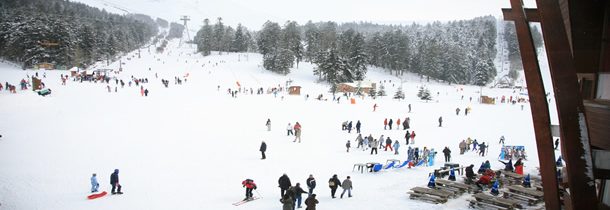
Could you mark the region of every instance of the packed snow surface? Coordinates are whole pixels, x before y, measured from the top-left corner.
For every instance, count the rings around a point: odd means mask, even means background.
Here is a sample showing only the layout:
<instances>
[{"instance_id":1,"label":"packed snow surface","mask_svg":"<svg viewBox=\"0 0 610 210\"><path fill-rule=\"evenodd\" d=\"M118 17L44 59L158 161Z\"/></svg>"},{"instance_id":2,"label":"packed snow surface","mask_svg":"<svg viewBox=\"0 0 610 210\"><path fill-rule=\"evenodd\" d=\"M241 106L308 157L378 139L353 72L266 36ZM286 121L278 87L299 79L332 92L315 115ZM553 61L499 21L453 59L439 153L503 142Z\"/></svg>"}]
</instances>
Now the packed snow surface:
<instances>
[{"instance_id":1,"label":"packed snow surface","mask_svg":"<svg viewBox=\"0 0 610 210\"><path fill-rule=\"evenodd\" d=\"M524 145L529 159L525 163L525 172L537 176L538 159L529 104L498 103L494 106L477 102L480 95L495 97L518 97L522 91L510 89L492 89L427 81L411 73L400 78L390 75L382 69L370 68L366 78L386 87L387 97L356 97L353 105L344 95L337 103L329 92L329 84L318 82L311 63L301 63L287 75L279 75L263 69L261 55L242 53L218 53L205 57L195 53L193 47L180 46L175 39L162 54L146 48L128 54L107 67L102 64L87 70L106 68L118 70L121 62L122 72L110 75L127 82L132 78L147 78L150 83L140 84L150 91L148 97L140 96L140 87L132 84L123 88L110 79L110 84L74 81L70 77L65 86L61 84L60 75L67 75L68 71L23 70L6 63L0 63L0 83L8 82L19 87L19 81L37 74L52 91L51 95L43 97L30 90L17 90L16 95L4 90L0 92L0 166L0 209L90 210L104 209L281 209L278 179L285 172L294 184L298 182L306 189L305 179L312 173L317 181L318 209L466 209L471 195L467 194L443 204L432 204L410 199L406 193L413 187L427 185L429 173L444 164L442 150L446 145L452 150L452 161L461 165L475 164L475 171L483 161L489 160L495 170L504 167L497 159L500 149L499 138L504 134L507 145ZM411 118L410 131L416 131L415 143L408 146L433 148L438 152L434 166L394 169L373 173L351 171L355 163L379 162L385 164L387 159L407 160L403 129L384 130L384 118L402 119ZM362 121L362 135L377 138L381 135L400 141L400 154L380 149L377 156L356 148L356 132L341 131L342 121ZM124 195L110 195L94 200L88 200L91 173L97 173L101 190L110 192L109 178L114 169L118 169ZM352 198L331 199L327 180L336 173L341 181L351 175L354 187ZM469 137L491 145L488 155L482 158L473 151L459 156L458 142ZM230 204L245 198L241 180L252 178L259 186L253 194L264 198L236 207ZM276 95L267 93L268 88L285 87L287 80L302 87L300 95L289 95L284 91ZM287 123L302 125L302 142L293 142L294 137L286 134ZM415 96L422 84L431 90L433 101L423 101ZM267 159L261 161L259 149L262 140L268 144ZM406 100L391 99L400 85L406 94ZM233 99L227 89L237 90L238 84L245 89ZM352 140L352 149L347 153L345 147L347 140ZM271 132L264 126L268 118L272 122ZM173 84L176 76L183 80L182 85ZM467 117L463 115L465 107L472 107ZM257 88L263 88L266 94L256 95ZM444 118L442 127L437 126L440 115ZM166 89L160 79L170 80ZM457 107L462 110L458 116L454 111ZM315 100L320 93L325 100ZM374 103L379 106L373 113ZM413 107L408 113L408 104Z\"/></svg>"}]
</instances>

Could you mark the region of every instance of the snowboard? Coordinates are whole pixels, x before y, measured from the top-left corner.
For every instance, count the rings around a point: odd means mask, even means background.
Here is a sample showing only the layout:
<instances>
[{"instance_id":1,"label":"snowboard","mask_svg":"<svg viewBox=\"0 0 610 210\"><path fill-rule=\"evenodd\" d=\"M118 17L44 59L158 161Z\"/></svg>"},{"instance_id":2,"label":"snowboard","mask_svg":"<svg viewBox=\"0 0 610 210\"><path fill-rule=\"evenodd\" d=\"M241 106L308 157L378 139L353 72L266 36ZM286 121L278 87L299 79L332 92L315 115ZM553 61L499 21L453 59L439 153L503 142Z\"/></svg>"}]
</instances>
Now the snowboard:
<instances>
[{"instance_id":1,"label":"snowboard","mask_svg":"<svg viewBox=\"0 0 610 210\"><path fill-rule=\"evenodd\" d=\"M86 197L89 199L90 199L90 200L99 198L104 196L108 193L105 191L103 191L103 192L95 194L92 194Z\"/></svg>"},{"instance_id":2,"label":"snowboard","mask_svg":"<svg viewBox=\"0 0 610 210\"><path fill-rule=\"evenodd\" d=\"M252 198L248 200L243 200L232 204L235 206L238 206L249 202L252 201L259 199L261 198L259 197L252 197Z\"/></svg>"},{"instance_id":3,"label":"snowboard","mask_svg":"<svg viewBox=\"0 0 610 210\"><path fill-rule=\"evenodd\" d=\"M425 161L424 160L420 160L416 165L417 166L419 166L423 165Z\"/></svg>"}]
</instances>

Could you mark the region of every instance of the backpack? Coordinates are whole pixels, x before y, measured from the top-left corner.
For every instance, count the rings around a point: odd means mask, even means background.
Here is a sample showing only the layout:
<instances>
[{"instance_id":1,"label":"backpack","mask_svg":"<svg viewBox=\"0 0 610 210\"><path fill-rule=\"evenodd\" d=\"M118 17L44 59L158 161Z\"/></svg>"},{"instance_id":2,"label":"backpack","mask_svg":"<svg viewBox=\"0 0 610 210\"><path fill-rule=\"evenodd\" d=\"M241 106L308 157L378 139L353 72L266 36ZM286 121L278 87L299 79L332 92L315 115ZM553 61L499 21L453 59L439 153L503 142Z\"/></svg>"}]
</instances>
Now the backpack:
<instances>
[{"instance_id":1,"label":"backpack","mask_svg":"<svg viewBox=\"0 0 610 210\"><path fill-rule=\"evenodd\" d=\"M329 181L329 187L335 187L335 183L332 179L330 180Z\"/></svg>"}]
</instances>

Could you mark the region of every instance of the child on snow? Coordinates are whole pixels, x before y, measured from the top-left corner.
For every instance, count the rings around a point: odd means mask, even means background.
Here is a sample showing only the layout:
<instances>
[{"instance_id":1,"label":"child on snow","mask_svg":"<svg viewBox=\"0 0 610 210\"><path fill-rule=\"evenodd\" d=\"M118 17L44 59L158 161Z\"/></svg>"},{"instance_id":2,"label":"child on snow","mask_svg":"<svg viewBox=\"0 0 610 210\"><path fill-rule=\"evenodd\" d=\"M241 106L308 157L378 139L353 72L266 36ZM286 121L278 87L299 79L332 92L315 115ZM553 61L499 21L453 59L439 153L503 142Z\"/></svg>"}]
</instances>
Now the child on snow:
<instances>
[{"instance_id":1,"label":"child on snow","mask_svg":"<svg viewBox=\"0 0 610 210\"><path fill-rule=\"evenodd\" d=\"M93 173L91 179L90 177L91 183L91 193L93 193L98 192L99 184L97 180L96 173Z\"/></svg>"}]
</instances>

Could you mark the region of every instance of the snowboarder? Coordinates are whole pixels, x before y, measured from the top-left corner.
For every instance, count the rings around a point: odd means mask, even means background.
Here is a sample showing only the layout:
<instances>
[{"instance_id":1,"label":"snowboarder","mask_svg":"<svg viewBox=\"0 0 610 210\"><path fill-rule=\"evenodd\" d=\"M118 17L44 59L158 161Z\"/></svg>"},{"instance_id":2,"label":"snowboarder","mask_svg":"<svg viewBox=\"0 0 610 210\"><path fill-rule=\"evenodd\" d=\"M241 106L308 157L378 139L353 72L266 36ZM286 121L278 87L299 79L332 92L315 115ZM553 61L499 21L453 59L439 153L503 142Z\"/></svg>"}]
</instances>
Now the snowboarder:
<instances>
[{"instance_id":1,"label":"snowboarder","mask_svg":"<svg viewBox=\"0 0 610 210\"><path fill-rule=\"evenodd\" d=\"M93 173L91 179L90 177L91 183L91 193L93 193L98 192L99 184L97 180L96 173Z\"/></svg>"},{"instance_id":2,"label":"snowboarder","mask_svg":"<svg viewBox=\"0 0 610 210\"><path fill-rule=\"evenodd\" d=\"M119 183L119 178L118 173L119 175L119 170L117 169L115 169L113 173L111 175L110 179L110 183L112 186L111 194L123 194L121 191L121 187L122 187Z\"/></svg>"},{"instance_id":3,"label":"snowboarder","mask_svg":"<svg viewBox=\"0 0 610 210\"><path fill-rule=\"evenodd\" d=\"M243 181L242 182L242 186L246 188L246 198L243 200L251 200L253 199L253 195L252 191L258 188L252 179L247 179Z\"/></svg>"},{"instance_id":4,"label":"snowboarder","mask_svg":"<svg viewBox=\"0 0 610 210\"><path fill-rule=\"evenodd\" d=\"M278 183L281 190L281 197L283 197L288 189L291 185L291 183L289 178L285 173L278 179Z\"/></svg>"},{"instance_id":5,"label":"snowboarder","mask_svg":"<svg viewBox=\"0 0 610 210\"><path fill-rule=\"evenodd\" d=\"M267 147L266 143L263 141L262 141L259 151L261 152L262 158L260 159L264 159L262 160L266 159L266 155L265 154Z\"/></svg>"},{"instance_id":6,"label":"snowboarder","mask_svg":"<svg viewBox=\"0 0 610 210\"><path fill-rule=\"evenodd\" d=\"M341 186L341 182L338 178L336 174L334 174L329 180L329 187L331 190L331 196L334 200L337 188Z\"/></svg>"},{"instance_id":7,"label":"snowboarder","mask_svg":"<svg viewBox=\"0 0 610 210\"><path fill-rule=\"evenodd\" d=\"M388 121L387 118L385 118L384 123L384 130L387 130Z\"/></svg>"},{"instance_id":8,"label":"snowboarder","mask_svg":"<svg viewBox=\"0 0 610 210\"><path fill-rule=\"evenodd\" d=\"M444 153L445 162L450 162L451 158L451 150L447 147L445 147L442 152Z\"/></svg>"},{"instance_id":9,"label":"snowboarder","mask_svg":"<svg viewBox=\"0 0 610 210\"><path fill-rule=\"evenodd\" d=\"M349 154L349 150L351 146L350 140L348 140L346 144L346 145L347 150L346 150Z\"/></svg>"},{"instance_id":10,"label":"snowboarder","mask_svg":"<svg viewBox=\"0 0 610 210\"><path fill-rule=\"evenodd\" d=\"M301 208L302 198L302 194L307 192L303 190L300 186L300 183L296 183L296 184L293 190L294 190L294 193L296 201L296 206L297 208Z\"/></svg>"},{"instance_id":11,"label":"snowboarder","mask_svg":"<svg viewBox=\"0 0 610 210\"><path fill-rule=\"evenodd\" d=\"M316 210L316 204L320 203L319 202L316 198L316 194L311 194L305 201L306 207L307 205L306 210Z\"/></svg>"},{"instance_id":12,"label":"snowboarder","mask_svg":"<svg viewBox=\"0 0 610 210\"><path fill-rule=\"evenodd\" d=\"M439 122L439 126L437 127L442 127L442 120L443 122L442 117L443 116L439 117L438 122Z\"/></svg>"},{"instance_id":13,"label":"snowboarder","mask_svg":"<svg viewBox=\"0 0 610 210\"><path fill-rule=\"evenodd\" d=\"M267 130L270 131L271 131L271 122L269 118L268 120L267 120L265 125L267 126Z\"/></svg>"},{"instance_id":14,"label":"snowboarder","mask_svg":"<svg viewBox=\"0 0 610 210\"><path fill-rule=\"evenodd\" d=\"M288 123L287 128L287 136L294 135L293 131L293 127L292 127L291 123Z\"/></svg>"},{"instance_id":15,"label":"snowboarder","mask_svg":"<svg viewBox=\"0 0 610 210\"><path fill-rule=\"evenodd\" d=\"M306 181L308 187L308 191L309 195L312 195L313 193L314 188L315 190L316 185L316 181L312 174L310 174Z\"/></svg>"},{"instance_id":16,"label":"snowboarder","mask_svg":"<svg viewBox=\"0 0 610 210\"><path fill-rule=\"evenodd\" d=\"M358 120L356 124L356 129L357 133L361 134L360 133L361 131L360 132L361 126L361 122Z\"/></svg>"},{"instance_id":17,"label":"snowboarder","mask_svg":"<svg viewBox=\"0 0 610 210\"><path fill-rule=\"evenodd\" d=\"M399 140L395 140L393 145L395 153L395 155L398 155L399 153L398 148L399 150L400 145L398 141Z\"/></svg>"},{"instance_id":18,"label":"snowboarder","mask_svg":"<svg viewBox=\"0 0 610 210\"><path fill-rule=\"evenodd\" d=\"M340 198L342 198L346 191L348 192L348 197L352 197L351 192L352 188L353 190L352 182L350 178L350 176L346 176L348 177L342 182L343 193L342 191Z\"/></svg>"},{"instance_id":19,"label":"snowboarder","mask_svg":"<svg viewBox=\"0 0 610 210\"><path fill-rule=\"evenodd\" d=\"M286 194L285 196L284 194L280 200L280 201L283 205L283 210L293 210L294 208L295 200L294 202L293 198Z\"/></svg>"}]
</instances>

